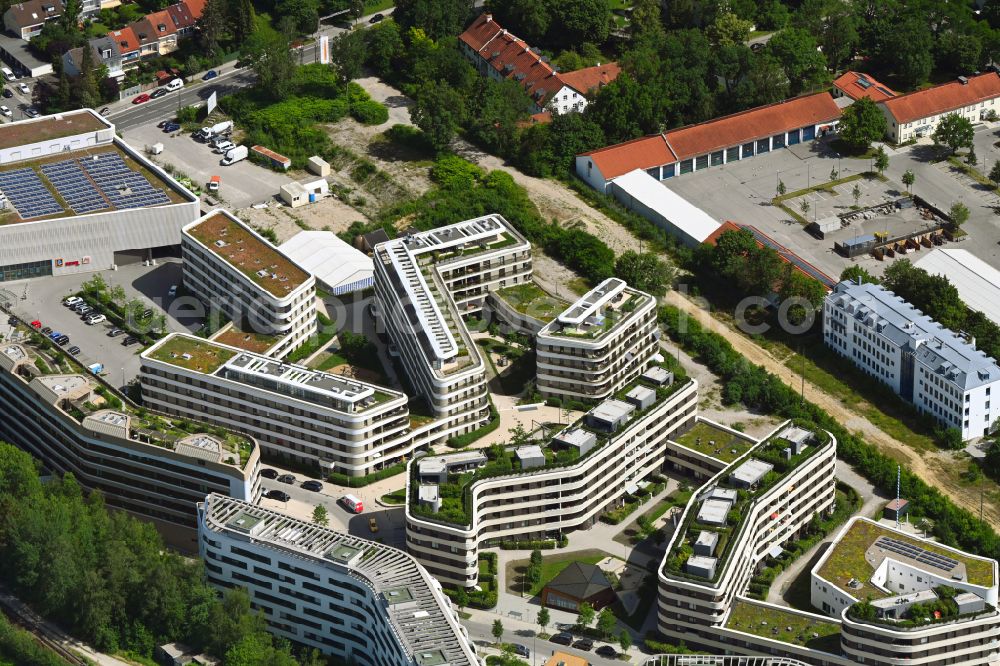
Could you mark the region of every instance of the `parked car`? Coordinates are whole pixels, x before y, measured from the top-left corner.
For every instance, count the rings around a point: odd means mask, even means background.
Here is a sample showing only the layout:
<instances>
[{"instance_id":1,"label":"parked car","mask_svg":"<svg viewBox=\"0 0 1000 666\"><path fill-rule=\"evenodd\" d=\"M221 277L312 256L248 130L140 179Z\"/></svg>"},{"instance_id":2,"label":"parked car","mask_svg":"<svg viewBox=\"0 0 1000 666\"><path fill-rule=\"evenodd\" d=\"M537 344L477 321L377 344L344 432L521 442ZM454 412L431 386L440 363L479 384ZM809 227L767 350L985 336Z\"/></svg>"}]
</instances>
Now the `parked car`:
<instances>
[{"instance_id":1,"label":"parked car","mask_svg":"<svg viewBox=\"0 0 1000 666\"><path fill-rule=\"evenodd\" d=\"M165 96L169 91L164 88L159 88L150 93L150 99L157 99Z\"/></svg>"},{"instance_id":2,"label":"parked car","mask_svg":"<svg viewBox=\"0 0 1000 666\"><path fill-rule=\"evenodd\" d=\"M75 311L81 316L85 316L89 314L95 310L90 305L85 305Z\"/></svg>"},{"instance_id":3,"label":"parked car","mask_svg":"<svg viewBox=\"0 0 1000 666\"><path fill-rule=\"evenodd\" d=\"M74 312L79 313L83 309L91 306L85 301L80 301L69 308Z\"/></svg>"},{"instance_id":4,"label":"parked car","mask_svg":"<svg viewBox=\"0 0 1000 666\"><path fill-rule=\"evenodd\" d=\"M277 479L278 482L288 484L294 484L296 480L293 474L282 474Z\"/></svg>"},{"instance_id":5,"label":"parked car","mask_svg":"<svg viewBox=\"0 0 1000 666\"><path fill-rule=\"evenodd\" d=\"M205 81L211 80L219 76L217 70L209 70L203 75L202 80Z\"/></svg>"},{"instance_id":6,"label":"parked car","mask_svg":"<svg viewBox=\"0 0 1000 666\"><path fill-rule=\"evenodd\" d=\"M285 492L280 490L269 490L264 493L264 496L270 499L273 499L282 502L287 502L291 499L289 495Z\"/></svg>"},{"instance_id":7,"label":"parked car","mask_svg":"<svg viewBox=\"0 0 1000 666\"><path fill-rule=\"evenodd\" d=\"M162 128L164 132L169 133L178 131L181 127L179 123L173 122L168 122Z\"/></svg>"},{"instance_id":8,"label":"parked car","mask_svg":"<svg viewBox=\"0 0 1000 666\"><path fill-rule=\"evenodd\" d=\"M572 647L584 651L588 651L594 648L594 641L589 638L581 638L572 644Z\"/></svg>"},{"instance_id":9,"label":"parked car","mask_svg":"<svg viewBox=\"0 0 1000 666\"><path fill-rule=\"evenodd\" d=\"M530 656L530 651L526 646L519 644L515 643L511 643L510 646L514 653L519 656L527 658Z\"/></svg>"},{"instance_id":10,"label":"parked car","mask_svg":"<svg viewBox=\"0 0 1000 666\"><path fill-rule=\"evenodd\" d=\"M61 336L63 334L60 332L56 331L52 331L52 332L48 334L48 337L53 340L54 340Z\"/></svg>"},{"instance_id":11,"label":"parked car","mask_svg":"<svg viewBox=\"0 0 1000 666\"><path fill-rule=\"evenodd\" d=\"M75 355L79 354L81 350L79 346L73 346L68 348L68 353L75 356Z\"/></svg>"},{"instance_id":12,"label":"parked car","mask_svg":"<svg viewBox=\"0 0 1000 666\"><path fill-rule=\"evenodd\" d=\"M44 335L48 336L53 332L51 328L46 326L46 327L41 328L40 332ZM36 322L39 323L41 322Z\"/></svg>"},{"instance_id":13,"label":"parked car","mask_svg":"<svg viewBox=\"0 0 1000 666\"><path fill-rule=\"evenodd\" d=\"M550 641L557 644L567 646L571 645L573 641L573 635L567 632L561 632L551 636Z\"/></svg>"},{"instance_id":14,"label":"parked car","mask_svg":"<svg viewBox=\"0 0 1000 666\"><path fill-rule=\"evenodd\" d=\"M28 106L24 111L25 115L26 115L30 118L35 118L40 116L40 112L36 108L32 106Z\"/></svg>"},{"instance_id":15,"label":"parked car","mask_svg":"<svg viewBox=\"0 0 1000 666\"><path fill-rule=\"evenodd\" d=\"M68 335L63 334L54 340L59 346L65 346L70 340Z\"/></svg>"},{"instance_id":16,"label":"parked car","mask_svg":"<svg viewBox=\"0 0 1000 666\"><path fill-rule=\"evenodd\" d=\"M107 317L103 314L97 313L99 314L92 314L85 318L85 323L89 325L94 325L105 322Z\"/></svg>"},{"instance_id":17,"label":"parked car","mask_svg":"<svg viewBox=\"0 0 1000 666\"><path fill-rule=\"evenodd\" d=\"M171 122L170 120L162 120L164 121L160 121L157 125L157 128L164 129L167 124Z\"/></svg>"},{"instance_id":18,"label":"parked car","mask_svg":"<svg viewBox=\"0 0 1000 666\"><path fill-rule=\"evenodd\" d=\"M133 98L132 103L135 104L139 104L147 102L151 99L150 94L143 93Z\"/></svg>"},{"instance_id":19,"label":"parked car","mask_svg":"<svg viewBox=\"0 0 1000 666\"><path fill-rule=\"evenodd\" d=\"M6 117L11 117L13 116L12 112L8 106L4 105L0 105L0 114L1 114Z\"/></svg>"},{"instance_id":20,"label":"parked car","mask_svg":"<svg viewBox=\"0 0 1000 666\"><path fill-rule=\"evenodd\" d=\"M100 110L99 114L102 116L106 116L109 115L111 111L109 107L104 107Z\"/></svg>"},{"instance_id":21,"label":"parked car","mask_svg":"<svg viewBox=\"0 0 1000 666\"><path fill-rule=\"evenodd\" d=\"M598 647L596 651L596 655L603 657L613 659L618 657L618 653L616 649L609 645L603 645Z\"/></svg>"},{"instance_id":22,"label":"parked car","mask_svg":"<svg viewBox=\"0 0 1000 666\"><path fill-rule=\"evenodd\" d=\"M308 480L301 484L301 488L311 491L317 492L321 492L323 488L322 482L315 480Z\"/></svg>"},{"instance_id":23,"label":"parked car","mask_svg":"<svg viewBox=\"0 0 1000 666\"><path fill-rule=\"evenodd\" d=\"M379 529L377 521L374 517L369 517L369 526L371 533L378 533Z\"/></svg>"},{"instance_id":24,"label":"parked car","mask_svg":"<svg viewBox=\"0 0 1000 666\"><path fill-rule=\"evenodd\" d=\"M214 175L210 177L207 185L208 191L212 192L216 192L220 189L221 179L218 175Z\"/></svg>"},{"instance_id":25,"label":"parked car","mask_svg":"<svg viewBox=\"0 0 1000 666\"><path fill-rule=\"evenodd\" d=\"M373 24L380 22L385 18L383 14L379 13L378 14L374 14L369 20L370 23Z\"/></svg>"},{"instance_id":26,"label":"parked car","mask_svg":"<svg viewBox=\"0 0 1000 666\"><path fill-rule=\"evenodd\" d=\"M236 147L237 145L228 140L224 140L219 142L215 145L214 152L221 154L225 154L230 150Z\"/></svg>"},{"instance_id":27,"label":"parked car","mask_svg":"<svg viewBox=\"0 0 1000 666\"><path fill-rule=\"evenodd\" d=\"M129 336L124 338L122 342L122 346L129 346L138 342L137 338L133 336Z\"/></svg>"},{"instance_id":28,"label":"parked car","mask_svg":"<svg viewBox=\"0 0 1000 666\"><path fill-rule=\"evenodd\" d=\"M34 328L38 329L41 328L42 323L38 320L33 320L30 325Z\"/></svg>"},{"instance_id":29,"label":"parked car","mask_svg":"<svg viewBox=\"0 0 1000 666\"><path fill-rule=\"evenodd\" d=\"M108 334L109 337L116 337L122 334L126 331L120 328L116 327L110 330Z\"/></svg>"},{"instance_id":30,"label":"parked car","mask_svg":"<svg viewBox=\"0 0 1000 666\"><path fill-rule=\"evenodd\" d=\"M29 95L30 95L30 88L23 82L22 82L18 84L18 88L22 94Z\"/></svg>"},{"instance_id":31,"label":"parked car","mask_svg":"<svg viewBox=\"0 0 1000 666\"><path fill-rule=\"evenodd\" d=\"M2 94L4 98L11 98L14 96L12 91L8 88L4 87L3 89L3 93Z\"/></svg>"},{"instance_id":32,"label":"parked car","mask_svg":"<svg viewBox=\"0 0 1000 666\"><path fill-rule=\"evenodd\" d=\"M269 468L265 468L260 471L260 476L270 479L275 479L280 475L276 470Z\"/></svg>"},{"instance_id":33,"label":"parked car","mask_svg":"<svg viewBox=\"0 0 1000 666\"><path fill-rule=\"evenodd\" d=\"M66 306L72 306L78 303L84 302L82 298L77 296L71 296L66 299L62 302Z\"/></svg>"},{"instance_id":34,"label":"parked car","mask_svg":"<svg viewBox=\"0 0 1000 666\"><path fill-rule=\"evenodd\" d=\"M168 296L173 297L177 295L178 287L178 285L174 284L169 287L168 292Z\"/></svg>"}]
</instances>

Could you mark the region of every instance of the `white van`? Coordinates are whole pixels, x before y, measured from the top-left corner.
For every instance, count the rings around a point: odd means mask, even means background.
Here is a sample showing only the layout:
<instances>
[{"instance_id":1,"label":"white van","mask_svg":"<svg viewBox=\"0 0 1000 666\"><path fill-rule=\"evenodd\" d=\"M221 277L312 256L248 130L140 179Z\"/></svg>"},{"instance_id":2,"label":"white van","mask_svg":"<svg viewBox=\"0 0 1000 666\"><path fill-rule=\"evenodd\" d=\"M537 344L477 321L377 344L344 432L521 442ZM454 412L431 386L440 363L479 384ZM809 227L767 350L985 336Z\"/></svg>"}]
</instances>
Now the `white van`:
<instances>
[{"instance_id":1,"label":"white van","mask_svg":"<svg viewBox=\"0 0 1000 666\"><path fill-rule=\"evenodd\" d=\"M174 91L178 90L183 87L184 83L181 78L175 78L166 84L164 87L167 91Z\"/></svg>"},{"instance_id":2,"label":"white van","mask_svg":"<svg viewBox=\"0 0 1000 666\"><path fill-rule=\"evenodd\" d=\"M363 504L361 500L352 494L347 494L340 499L346 508L353 513L358 514L363 512Z\"/></svg>"},{"instance_id":3,"label":"white van","mask_svg":"<svg viewBox=\"0 0 1000 666\"><path fill-rule=\"evenodd\" d=\"M3 75L8 81L13 81L17 79L15 75L12 70L5 66L0 67L0 71Z\"/></svg>"}]
</instances>

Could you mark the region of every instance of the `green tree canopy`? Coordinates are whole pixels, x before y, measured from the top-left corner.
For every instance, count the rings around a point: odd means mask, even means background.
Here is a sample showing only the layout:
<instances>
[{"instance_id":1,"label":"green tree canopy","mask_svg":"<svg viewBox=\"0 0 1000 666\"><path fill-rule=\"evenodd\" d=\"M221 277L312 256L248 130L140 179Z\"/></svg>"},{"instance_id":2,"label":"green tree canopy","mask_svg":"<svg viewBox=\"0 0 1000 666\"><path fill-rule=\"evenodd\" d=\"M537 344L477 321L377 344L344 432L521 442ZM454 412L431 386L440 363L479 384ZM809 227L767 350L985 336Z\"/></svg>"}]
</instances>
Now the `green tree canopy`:
<instances>
[{"instance_id":1,"label":"green tree canopy","mask_svg":"<svg viewBox=\"0 0 1000 666\"><path fill-rule=\"evenodd\" d=\"M465 101L462 95L445 83L430 80L419 89L415 103L410 111L414 124L423 132L431 146L438 151L446 150L466 117Z\"/></svg>"},{"instance_id":2,"label":"green tree canopy","mask_svg":"<svg viewBox=\"0 0 1000 666\"><path fill-rule=\"evenodd\" d=\"M634 251L630 250L620 255L615 263L615 276L624 280L635 288L658 297L663 295L670 286L674 276L674 269L655 254L647 252L640 254Z\"/></svg>"},{"instance_id":3,"label":"green tree canopy","mask_svg":"<svg viewBox=\"0 0 1000 666\"><path fill-rule=\"evenodd\" d=\"M818 51L816 41L806 30L799 28L787 28L773 35L767 44L767 52L774 57L781 66L789 82L791 94L795 95L803 91L814 89L830 80L826 67L826 61L822 53Z\"/></svg>"},{"instance_id":4,"label":"green tree canopy","mask_svg":"<svg viewBox=\"0 0 1000 666\"><path fill-rule=\"evenodd\" d=\"M974 136L974 129L972 123L966 118L956 113L950 113L940 120L932 136L935 143L947 146L954 152L963 147L971 147Z\"/></svg>"},{"instance_id":5,"label":"green tree canopy","mask_svg":"<svg viewBox=\"0 0 1000 666\"><path fill-rule=\"evenodd\" d=\"M871 143L882 138L887 130L885 117L874 102L869 98L863 97L845 109L842 114L839 129L840 136L851 149L860 152L867 150Z\"/></svg>"},{"instance_id":6,"label":"green tree canopy","mask_svg":"<svg viewBox=\"0 0 1000 666\"><path fill-rule=\"evenodd\" d=\"M436 40L447 37L454 37L461 33L472 11L472 0L398 0L392 17L405 29L413 27L422 29L430 38Z\"/></svg>"}]
</instances>

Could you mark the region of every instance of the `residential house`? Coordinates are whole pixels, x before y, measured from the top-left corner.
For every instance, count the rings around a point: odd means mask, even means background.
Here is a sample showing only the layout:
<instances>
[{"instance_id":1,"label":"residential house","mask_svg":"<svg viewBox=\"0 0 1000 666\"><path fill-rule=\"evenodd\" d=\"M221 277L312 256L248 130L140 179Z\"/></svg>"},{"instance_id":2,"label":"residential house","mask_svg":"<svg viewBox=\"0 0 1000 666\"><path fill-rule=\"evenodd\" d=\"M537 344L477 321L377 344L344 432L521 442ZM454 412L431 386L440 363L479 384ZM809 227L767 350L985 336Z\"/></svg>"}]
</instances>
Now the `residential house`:
<instances>
[{"instance_id":1,"label":"residential house","mask_svg":"<svg viewBox=\"0 0 1000 666\"><path fill-rule=\"evenodd\" d=\"M107 36L102 36L90 40L88 45L93 51L93 64L95 69L106 66L108 70L108 77L120 79L124 76L121 53L118 43L114 40ZM78 77L82 72L82 58L85 46L68 50L63 56L63 68L66 74L71 77Z\"/></svg>"},{"instance_id":2,"label":"residential house","mask_svg":"<svg viewBox=\"0 0 1000 666\"><path fill-rule=\"evenodd\" d=\"M59 18L63 10L63 3L59 0L29 0L29 1L11 5L4 14L4 25L8 31L24 40L29 40L40 33L45 23Z\"/></svg>"},{"instance_id":3,"label":"residential house","mask_svg":"<svg viewBox=\"0 0 1000 666\"><path fill-rule=\"evenodd\" d=\"M176 50L177 46L177 28L169 11L163 10L157 12L153 12L134 24L136 32L140 40L142 56L153 55L166 55Z\"/></svg>"},{"instance_id":4,"label":"residential house","mask_svg":"<svg viewBox=\"0 0 1000 666\"><path fill-rule=\"evenodd\" d=\"M177 35L177 39L184 38L191 35L194 31L198 20L204 7L204 3L199 1L194 3L187 1L173 4L168 6L166 10L173 22Z\"/></svg>"},{"instance_id":5,"label":"residential house","mask_svg":"<svg viewBox=\"0 0 1000 666\"><path fill-rule=\"evenodd\" d=\"M898 94L868 74L852 71L848 71L833 81L833 88L831 92L834 98L846 97L856 101L864 97L868 98L875 102L880 102L894 97Z\"/></svg>"},{"instance_id":6,"label":"residential house","mask_svg":"<svg viewBox=\"0 0 1000 666\"><path fill-rule=\"evenodd\" d=\"M140 42L132 26L127 26L119 30L111 31L106 35L118 45L123 70L124 69L129 69L137 65L140 58Z\"/></svg>"},{"instance_id":7,"label":"residential house","mask_svg":"<svg viewBox=\"0 0 1000 666\"><path fill-rule=\"evenodd\" d=\"M522 85L532 99L534 113L550 111L558 114L583 111L588 103L587 95L614 80L621 70L616 63L609 63L565 74L559 72L541 55L527 44L494 21L490 13L480 15L459 38L462 51L471 60L481 75L490 77L496 80L513 79Z\"/></svg>"},{"instance_id":8,"label":"residential house","mask_svg":"<svg viewBox=\"0 0 1000 666\"><path fill-rule=\"evenodd\" d=\"M882 101L878 105L887 121L887 137L895 144L933 134L942 117L955 113L975 123L986 119L990 112L1000 112L1000 75L995 70L970 77L960 76L954 81Z\"/></svg>"}]
</instances>

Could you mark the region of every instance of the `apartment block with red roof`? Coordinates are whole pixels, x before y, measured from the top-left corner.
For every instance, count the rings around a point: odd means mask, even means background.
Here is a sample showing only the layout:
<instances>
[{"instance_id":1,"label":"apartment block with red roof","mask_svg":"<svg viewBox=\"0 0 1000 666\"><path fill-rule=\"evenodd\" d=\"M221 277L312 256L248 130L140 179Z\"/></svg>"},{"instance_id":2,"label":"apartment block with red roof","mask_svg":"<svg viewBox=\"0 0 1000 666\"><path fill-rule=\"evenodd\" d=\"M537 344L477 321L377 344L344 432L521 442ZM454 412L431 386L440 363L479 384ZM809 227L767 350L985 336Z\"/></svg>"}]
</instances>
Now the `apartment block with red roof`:
<instances>
[{"instance_id":1,"label":"apartment block with red roof","mask_svg":"<svg viewBox=\"0 0 1000 666\"><path fill-rule=\"evenodd\" d=\"M552 112L558 114L583 111L588 103L588 96L614 80L620 72L619 66L614 62L565 73L558 72L548 61L524 41L500 26L489 13L483 13L459 37L461 50L483 76L488 76L496 80L511 79L521 84L532 99L534 113Z\"/></svg>"},{"instance_id":2,"label":"apartment block with red roof","mask_svg":"<svg viewBox=\"0 0 1000 666\"><path fill-rule=\"evenodd\" d=\"M828 92L821 92L757 108L581 154L576 157L576 173L599 192L606 192L611 180L641 168L659 181L735 161L747 159L789 146L814 140L836 129L842 111Z\"/></svg>"},{"instance_id":3,"label":"apartment block with red roof","mask_svg":"<svg viewBox=\"0 0 1000 666\"><path fill-rule=\"evenodd\" d=\"M887 121L887 138L897 144L933 134L942 117L955 113L975 123L986 119L991 111L1000 113L1000 74L995 70L970 77L959 77L954 81L882 101L878 105Z\"/></svg>"}]
</instances>

